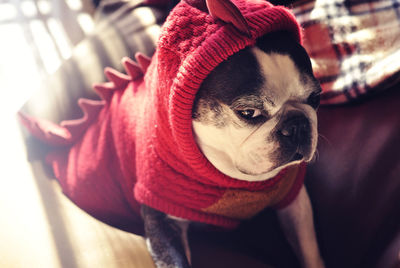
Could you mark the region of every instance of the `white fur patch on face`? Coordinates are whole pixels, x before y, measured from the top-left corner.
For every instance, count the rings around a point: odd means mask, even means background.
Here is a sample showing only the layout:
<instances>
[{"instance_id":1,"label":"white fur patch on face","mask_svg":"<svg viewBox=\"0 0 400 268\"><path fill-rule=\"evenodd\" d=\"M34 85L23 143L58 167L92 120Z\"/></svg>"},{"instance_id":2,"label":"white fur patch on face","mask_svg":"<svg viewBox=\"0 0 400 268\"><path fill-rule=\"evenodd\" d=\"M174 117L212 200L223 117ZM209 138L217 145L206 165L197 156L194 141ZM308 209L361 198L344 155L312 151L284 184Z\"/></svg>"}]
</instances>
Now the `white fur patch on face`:
<instances>
[{"instance_id":1,"label":"white fur patch on face","mask_svg":"<svg viewBox=\"0 0 400 268\"><path fill-rule=\"evenodd\" d=\"M306 79L302 79L300 72L289 55L274 53L267 54L260 49L256 47L252 49L252 50L260 65L264 78L265 76L266 81L264 89L264 93L268 98L272 105L267 104L265 108L272 114L274 114L283 108L284 104L291 101L295 102L299 102L299 100L306 100L309 95L314 89L312 85L308 86Z\"/></svg>"},{"instance_id":2,"label":"white fur patch on face","mask_svg":"<svg viewBox=\"0 0 400 268\"><path fill-rule=\"evenodd\" d=\"M308 83L307 77L302 77L298 69L291 58L287 55L275 53L267 54L255 46L252 51L258 60L261 72L265 82L260 91L260 96L263 100L264 109L270 118L260 125L251 125L238 118L228 105L221 104L223 116L230 119L223 126L196 120L192 124L195 138L199 147L208 160L221 172L233 178L249 181L260 181L269 179L275 176L286 166L301 162L279 163L274 154L280 147L279 142L272 137L282 117L290 111L298 111L309 119L311 125L312 146L312 155L315 151L317 138L317 121L314 109L305 103L308 97L314 89L312 83Z\"/></svg>"}]
</instances>

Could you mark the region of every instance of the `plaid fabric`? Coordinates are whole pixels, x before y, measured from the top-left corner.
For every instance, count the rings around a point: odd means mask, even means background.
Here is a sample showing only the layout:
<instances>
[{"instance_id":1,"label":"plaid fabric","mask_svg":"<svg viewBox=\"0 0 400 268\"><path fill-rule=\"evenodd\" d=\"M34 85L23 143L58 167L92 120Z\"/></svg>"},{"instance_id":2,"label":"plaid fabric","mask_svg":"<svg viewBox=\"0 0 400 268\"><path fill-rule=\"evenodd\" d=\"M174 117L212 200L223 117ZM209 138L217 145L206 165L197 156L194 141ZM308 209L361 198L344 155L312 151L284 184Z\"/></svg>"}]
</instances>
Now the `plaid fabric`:
<instances>
[{"instance_id":1,"label":"plaid fabric","mask_svg":"<svg viewBox=\"0 0 400 268\"><path fill-rule=\"evenodd\" d=\"M298 2L292 10L304 29L304 46L312 58L314 71L322 86L321 104L335 104L348 102L368 93L386 89L400 80L400 0L321 0L311 1Z\"/></svg>"}]
</instances>

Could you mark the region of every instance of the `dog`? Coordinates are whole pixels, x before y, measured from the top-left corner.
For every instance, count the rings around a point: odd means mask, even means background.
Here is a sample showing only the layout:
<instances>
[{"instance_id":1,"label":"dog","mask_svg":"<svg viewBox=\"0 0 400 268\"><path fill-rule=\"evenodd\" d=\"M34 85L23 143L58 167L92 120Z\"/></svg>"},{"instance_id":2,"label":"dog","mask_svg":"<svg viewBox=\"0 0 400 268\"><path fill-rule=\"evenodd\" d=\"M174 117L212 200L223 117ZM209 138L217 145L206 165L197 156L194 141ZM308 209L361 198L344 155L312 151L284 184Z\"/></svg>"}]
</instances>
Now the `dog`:
<instances>
[{"instance_id":1,"label":"dog","mask_svg":"<svg viewBox=\"0 0 400 268\"><path fill-rule=\"evenodd\" d=\"M229 176L250 182L267 180L275 176L283 169L289 166L296 165L303 161L312 161L316 148L318 136L316 111L319 105L321 88L313 74L310 60L304 48L295 41L285 32L270 33L260 38L255 46L244 49L217 66L204 81L196 96L192 117L192 123L196 142L207 159L220 171ZM144 219L148 246L155 261L157 267L190 267L191 257L187 235L189 221L170 216L144 205L142 211ZM320 256L313 226L311 205L305 189L303 185L299 194L294 202L288 207L278 212L278 216L290 242L295 250L303 267L324 267L323 261Z\"/></svg>"}]
</instances>

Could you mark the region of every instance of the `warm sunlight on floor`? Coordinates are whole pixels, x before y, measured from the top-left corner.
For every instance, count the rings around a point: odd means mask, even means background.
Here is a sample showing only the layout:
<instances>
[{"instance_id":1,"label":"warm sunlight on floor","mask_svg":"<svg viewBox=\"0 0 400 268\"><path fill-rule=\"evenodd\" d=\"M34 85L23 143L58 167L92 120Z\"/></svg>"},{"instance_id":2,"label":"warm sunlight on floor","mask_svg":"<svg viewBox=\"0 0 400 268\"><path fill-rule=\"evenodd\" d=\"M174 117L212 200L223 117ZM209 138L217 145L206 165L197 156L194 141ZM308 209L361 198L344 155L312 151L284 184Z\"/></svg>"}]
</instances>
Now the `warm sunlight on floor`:
<instances>
[{"instance_id":1,"label":"warm sunlight on floor","mask_svg":"<svg viewBox=\"0 0 400 268\"><path fill-rule=\"evenodd\" d=\"M61 1L39 0L0 0L0 81L0 120L1 124L0 159L0 267L14 268L37 267L51 268L62 267L152 267L152 262L147 252L143 238L117 230L95 220L72 204L61 192L56 182L46 176L39 162L28 163L26 151L21 132L15 118L15 113L41 84L44 78L58 69L62 61L70 57L72 49L83 37L94 28L89 1L73 0Z\"/></svg>"}]
</instances>

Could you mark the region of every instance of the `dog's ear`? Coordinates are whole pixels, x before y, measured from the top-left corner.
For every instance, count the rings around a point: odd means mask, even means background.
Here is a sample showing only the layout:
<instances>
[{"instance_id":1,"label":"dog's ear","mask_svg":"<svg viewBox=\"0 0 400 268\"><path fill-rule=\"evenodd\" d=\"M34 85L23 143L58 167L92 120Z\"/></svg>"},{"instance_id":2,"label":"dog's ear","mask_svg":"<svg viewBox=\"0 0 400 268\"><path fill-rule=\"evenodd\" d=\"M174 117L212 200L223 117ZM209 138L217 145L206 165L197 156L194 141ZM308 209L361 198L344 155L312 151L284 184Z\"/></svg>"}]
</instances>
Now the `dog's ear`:
<instances>
[{"instance_id":1,"label":"dog's ear","mask_svg":"<svg viewBox=\"0 0 400 268\"><path fill-rule=\"evenodd\" d=\"M229 0L206 0L206 4L210 15L223 21L228 23L232 23L239 31L249 36L250 36L249 26L246 20L236 5Z\"/></svg>"}]
</instances>

